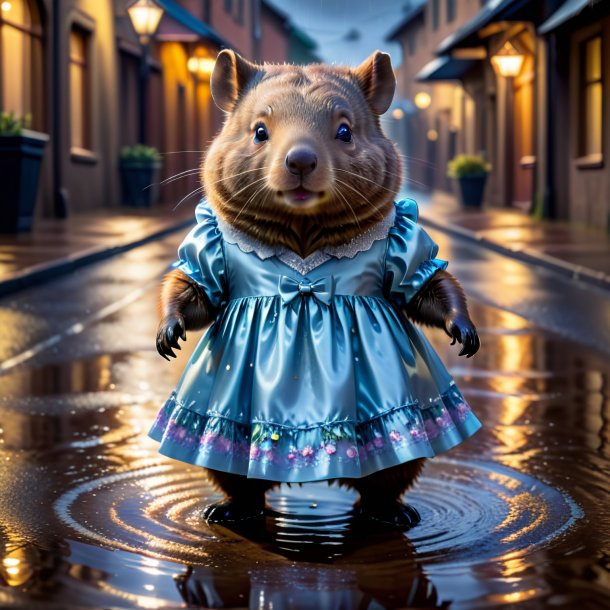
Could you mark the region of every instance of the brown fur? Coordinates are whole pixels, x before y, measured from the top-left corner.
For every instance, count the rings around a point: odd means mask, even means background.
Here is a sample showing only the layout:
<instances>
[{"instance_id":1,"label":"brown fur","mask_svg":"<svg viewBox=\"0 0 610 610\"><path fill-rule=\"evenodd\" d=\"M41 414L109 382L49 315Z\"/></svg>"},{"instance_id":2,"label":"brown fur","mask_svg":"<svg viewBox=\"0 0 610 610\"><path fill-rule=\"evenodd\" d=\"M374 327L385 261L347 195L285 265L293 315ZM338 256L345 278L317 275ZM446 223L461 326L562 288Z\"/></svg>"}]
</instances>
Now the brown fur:
<instances>
[{"instance_id":1,"label":"brown fur","mask_svg":"<svg viewBox=\"0 0 610 610\"><path fill-rule=\"evenodd\" d=\"M231 110L220 134L211 145L205 159L202 178L208 201L217 214L237 228L269 244L283 244L304 257L321 247L346 243L376 222L389 212L401 182L401 159L396 147L381 131L379 119L372 106L383 112L391 100L388 90L388 78L394 79L388 57L380 53L374 55L357 70L313 64L309 66L275 65L255 66L226 50L219 57L219 67L212 76L212 92L220 107ZM320 195L309 206L289 207L283 195L301 184L300 178L287 171L285 161L291 146L305 142L319 158L316 170L302 179L302 186ZM353 141L347 144L335 138L337 127L345 121L353 128ZM269 142L254 143L253 129L260 120L269 130ZM233 71L226 65L234 65L233 72L241 74L238 95L235 83L227 84L227 77Z\"/></svg>"},{"instance_id":2,"label":"brown fur","mask_svg":"<svg viewBox=\"0 0 610 610\"><path fill-rule=\"evenodd\" d=\"M407 315L415 322L425 325L446 329L448 313L468 313L466 298L462 288L456 279L450 274L443 270L439 270L427 284L425 289L416 294L406 308Z\"/></svg>"},{"instance_id":3,"label":"brown fur","mask_svg":"<svg viewBox=\"0 0 610 610\"><path fill-rule=\"evenodd\" d=\"M388 55L377 52L356 69L332 66L254 65L230 51L222 51L211 78L212 94L217 105L228 113L223 129L208 151L202 172L207 199L217 215L240 230L270 244L283 244L303 257L322 247L347 243L390 212L401 181L401 159L396 147L381 131L379 117L389 106L396 85ZM469 321L464 295L456 279L444 271L438 273L413 300L406 312L415 322L441 327L451 334L453 320L459 315ZM361 479L341 479L338 483L354 488L361 496L363 507L396 502L420 475L425 459L418 459L383 470ZM214 315L201 289L184 274L174 270L166 277L161 296L164 319L182 315L187 328L200 328ZM231 500L237 496L259 502L275 483L209 470L209 477ZM296 176L287 169L287 156L292 147L304 144L316 155L318 162L314 171ZM296 205L286 198L286 194L299 186L317 194L305 205ZM340 123L348 123L354 132L352 142L346 143L334 138ZM268 128L269 140L255 143L252 132L260 121ZM167 331L162 322L160 335Z\"/></svg>"},{"instance_id":4,"label":"brown fur","mask_svg":"<svg viewBox=\"0 0 610 610\"><path fill-rule=\"evenodd\" d=\"M191 280L186 274L177 268L166 274L162 286L159 304L160 313L163 320L177 315L182 316L185 322L185 330L198 330L205 327L212 319L214 312L205 294L199 285Z\"/></svg>"}]
</instances>

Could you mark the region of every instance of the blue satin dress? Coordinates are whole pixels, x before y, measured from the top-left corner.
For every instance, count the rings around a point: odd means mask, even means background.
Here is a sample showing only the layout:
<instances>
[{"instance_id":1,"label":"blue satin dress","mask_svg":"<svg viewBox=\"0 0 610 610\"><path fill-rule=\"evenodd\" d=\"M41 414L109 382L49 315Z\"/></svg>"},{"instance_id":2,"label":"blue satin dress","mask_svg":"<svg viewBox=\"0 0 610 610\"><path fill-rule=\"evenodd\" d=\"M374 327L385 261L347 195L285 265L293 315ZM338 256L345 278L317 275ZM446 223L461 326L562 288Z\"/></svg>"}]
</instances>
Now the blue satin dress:
<instances>
[{"instance_id":1,"label":"blue satin dress","mask_svg":"<svg viewBox=\"0 0 610 610\"><path fill-rule=\"evenodd\" d=\"M178 384L152 426L150 436L160 442L161 454L192 464L254 478L286 482L303 482L337 478L358 478L407 461L444 452L473 434L481 426L426 337L400 311L436 272L448 264L436 258L437 246L417 223L417 204L411 200L396 202L391 214L348 245L320 250L303 260L286 248L272 248L228 226L202 201L196 209L197 224L180 246L176 266L200 285L219 313L194 350Z\"/></svg>"}]
</instances>

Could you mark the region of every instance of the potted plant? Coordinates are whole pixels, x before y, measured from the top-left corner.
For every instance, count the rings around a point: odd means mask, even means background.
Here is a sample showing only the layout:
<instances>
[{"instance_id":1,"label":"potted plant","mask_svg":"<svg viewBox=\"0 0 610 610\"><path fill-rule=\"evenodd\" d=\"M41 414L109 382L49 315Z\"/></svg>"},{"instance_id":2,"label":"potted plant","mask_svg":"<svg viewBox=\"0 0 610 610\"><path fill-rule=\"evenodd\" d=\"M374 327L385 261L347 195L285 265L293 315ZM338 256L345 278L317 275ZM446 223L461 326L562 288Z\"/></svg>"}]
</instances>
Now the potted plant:
<instances>
[{"instance_id":1,"label":"potted plant","mask_svg":"<svg viewBox=\"0 0 610 610\"><path fill-rule=\"evenodd\" d=\"M122 191L122 201L124 205L139 207L148 207L158 199L159 186L158 181L159 172L161 165L161 156L156 148L140 144L122 148L120 155L120 168Z\"/></svg>"},{"instance_id":2,"label":"potted plant","mask_svg":"<svg viewBox=\"0 0 610 610\"><path fill-rule=\"evenodd\" d=\"M454 157L448 164L448 176L458 180L459 183L462 205L472 207L479 207L482 205L484 190L488 174L492 168L485 158L479 155L473 155L461 154Z\"/></svg>"},{"instance_id":3,"label":"potted plant","mask_svg":"<svg viewBox=\"0 0 610 610\"><path fill-rule=\"evenodd\" d=\"M10 233L25 232L31 230L36 202L40 172L46 144L49 139L48 135L28 130L29 117L17 117L12 113L0 112L0 182L2 190L0 201L0 233Z\"/></svg>"}]
</instances>

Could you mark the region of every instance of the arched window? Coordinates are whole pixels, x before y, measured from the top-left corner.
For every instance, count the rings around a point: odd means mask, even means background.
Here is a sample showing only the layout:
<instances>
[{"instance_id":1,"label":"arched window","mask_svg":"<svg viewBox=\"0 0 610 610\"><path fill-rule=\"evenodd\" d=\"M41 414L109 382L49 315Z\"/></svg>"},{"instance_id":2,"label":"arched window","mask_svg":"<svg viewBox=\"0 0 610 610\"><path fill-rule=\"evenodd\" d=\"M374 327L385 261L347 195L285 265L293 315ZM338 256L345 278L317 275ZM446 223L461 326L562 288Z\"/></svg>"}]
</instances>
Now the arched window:
<instances>
[{"instance_id":1,"label":"arched window","mask_svg":"<svg viewBox=\"0 0 610 610\"><path fill-rule=\"evenodd\" d=\"M44 123L42 104L43 75L42 70L42 28L38 8L34 0L0 0L0 110L14 113L19 116L30 115L32 128L43 129Z\"/></svg>"}]
</instances>

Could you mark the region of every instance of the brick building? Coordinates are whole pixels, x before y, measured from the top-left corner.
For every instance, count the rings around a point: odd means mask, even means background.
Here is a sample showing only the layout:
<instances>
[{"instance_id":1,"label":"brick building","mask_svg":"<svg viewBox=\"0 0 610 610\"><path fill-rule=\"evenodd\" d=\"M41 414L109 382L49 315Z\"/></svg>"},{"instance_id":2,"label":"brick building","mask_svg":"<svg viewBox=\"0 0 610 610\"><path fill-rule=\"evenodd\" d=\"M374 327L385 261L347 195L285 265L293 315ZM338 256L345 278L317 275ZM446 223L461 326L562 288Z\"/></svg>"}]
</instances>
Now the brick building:
<instances>
[{"instance_id":1,"label":"brick building","mask_svg":"<svg viewBox=\"0 0 610 610\"><path fill-rule=\"evenodd\" d=\"M153 0L164 13L143 61L144 48L134 30L126 8L133 0L7 0L0 2L0 110L31 116L31 128L50 135L44 159L37 209L38 216L60 216L88 208L117 205L120 197L118 163L120 148L140 141L140 119L144 120L145 143L157 147L164 155L163 176L170 176L199 165L204 150L223 120L210 98L209 67L220 48L232 48L254 60L287 61L292 27L287 19L259 0ZM198 177L190 176L167 185L162 191L163 200L175 201L198 186ZM146 73L144 104L139 100L143 65ZM192 70L193 66L205 66L208 71Z\"/></svg>"}]
</instances>

